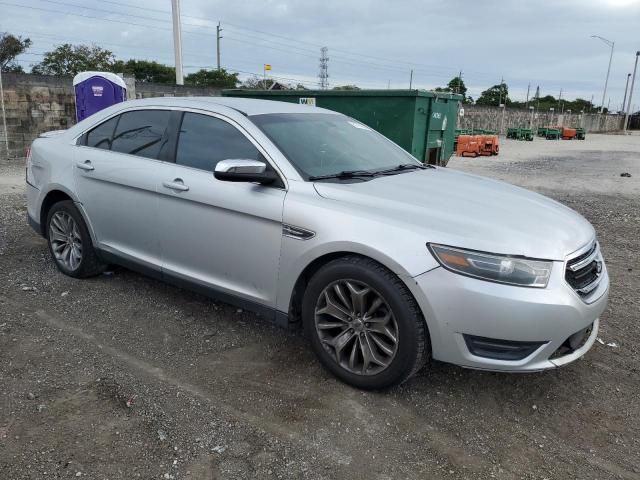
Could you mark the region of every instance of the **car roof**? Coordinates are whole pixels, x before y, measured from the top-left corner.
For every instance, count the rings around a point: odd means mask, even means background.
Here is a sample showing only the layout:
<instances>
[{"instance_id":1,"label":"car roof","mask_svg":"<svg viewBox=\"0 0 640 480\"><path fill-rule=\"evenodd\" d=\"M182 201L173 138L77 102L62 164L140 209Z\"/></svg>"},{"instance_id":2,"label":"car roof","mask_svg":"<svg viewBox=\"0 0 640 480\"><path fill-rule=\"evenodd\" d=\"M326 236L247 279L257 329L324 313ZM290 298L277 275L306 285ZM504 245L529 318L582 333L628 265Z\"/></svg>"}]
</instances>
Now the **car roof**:
<instances>
[{"instance_id":1,"label":"car roof","mask_svg":"<svg viewBox=\"0 0 640 480\"><path fill-rule=\"evenodd\" d=\"M215 111L215 106L221 106L231 108L249 116L254 115L276 113L318 113L337 114L337 113L327 109L287 102L257 99L224 97L199 97L157 97L135 100L125 102L129 106L166 106L192 108L210 109Z\"/></svg>"}]
</instances>

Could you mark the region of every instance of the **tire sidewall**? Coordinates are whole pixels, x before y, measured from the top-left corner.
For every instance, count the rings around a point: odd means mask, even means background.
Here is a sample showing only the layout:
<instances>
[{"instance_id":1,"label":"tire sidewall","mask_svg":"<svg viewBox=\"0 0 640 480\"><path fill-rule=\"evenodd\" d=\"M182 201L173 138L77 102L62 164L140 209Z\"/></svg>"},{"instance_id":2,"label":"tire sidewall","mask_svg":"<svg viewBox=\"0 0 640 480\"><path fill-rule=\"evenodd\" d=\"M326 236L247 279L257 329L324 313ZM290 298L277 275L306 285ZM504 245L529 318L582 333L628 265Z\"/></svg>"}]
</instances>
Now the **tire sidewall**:
<instances>
[{"instance_id":1,"label":"tire sidewall","mask_svg":"<svg viewBox=\"0 0 640 480\"><path fill-rule=\"evenodd\" d=\"M86 265L89 261L90 251L92 247L91 239L85 223L82 217L72 201L66 200L54 204L50 209L47 216L46 227L46 234L48 247L52 258L58 269L68 276L77 277L81 277ZM70 215L76 223L81 237L82 245L82 257L77 269L73 270L68 269L56 259L51 243L50 236L50 224L53 216L57 211L62 211Z\"/></svg>"},{"instance_id":2,"label":"tire sidewall","mask_svg":"<svg viewBox=\"0 0 640 480\"><path fill-rule=\"evenodd\" d=\"M420 338L416 326L416 312L406 301L398 287L375 271L362 264L343 262L338 260L327 265L318 271L310 281L304 295L302 307L302 316L305 332L312 344L313 348L323 365L340 379L359 388L368 389L382 389L401 382L413 370L418 354ZM315 327L315 308L320 294L326 286L338 280L348 279L366 283L384 298L395 317L398 327L398 349L392 363L381 373L369 376L354 374L340 367L322 345ZM421 317L418 321L425 321ZM423 331L426 333L426 324Z\"/></svg>"}]
</instances>

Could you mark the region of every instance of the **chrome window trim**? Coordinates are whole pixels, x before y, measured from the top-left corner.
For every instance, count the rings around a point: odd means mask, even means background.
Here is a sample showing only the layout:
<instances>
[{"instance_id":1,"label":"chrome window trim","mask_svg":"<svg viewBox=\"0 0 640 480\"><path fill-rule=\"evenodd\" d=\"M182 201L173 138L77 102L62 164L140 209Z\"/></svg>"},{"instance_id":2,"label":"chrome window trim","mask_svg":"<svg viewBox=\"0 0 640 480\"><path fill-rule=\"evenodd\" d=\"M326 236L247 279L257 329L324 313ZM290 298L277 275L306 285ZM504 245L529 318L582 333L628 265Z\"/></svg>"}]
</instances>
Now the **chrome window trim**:
<instances>
[{"instance_id":1,"label":"chrome window trim","mask_svg":"<svg viewBox=\"0 0 640 480\"><path fill-rule=\"evenodd\" d=\"M104 149L98 149L85 145L78 145L78 140L82 137L89 131L117 116L126 113L142 110L160 110L179 111L185 113L190 113L201 114L217 118L229 124L233 127L240 131L241 134L250 141L263 156L267 162L279 176L284 186L280 189L287 191L289 186L286 178L282 171L273 158L261 144L240 124L235 120L221 113L209 110L190 107L167 106L161 105L156 106L148 105L150 106L133 107L125 108L116 112L109 116L101 119L85 129L73 139L72 144L79 147L105 151ZM147 158L142 156L107 150L108 152L131 156L137 158ZM171 161L175 166L201 171L205 170L181 165ZM157 159L148 159L167 163Z\"/></svg>"}]
</instances>

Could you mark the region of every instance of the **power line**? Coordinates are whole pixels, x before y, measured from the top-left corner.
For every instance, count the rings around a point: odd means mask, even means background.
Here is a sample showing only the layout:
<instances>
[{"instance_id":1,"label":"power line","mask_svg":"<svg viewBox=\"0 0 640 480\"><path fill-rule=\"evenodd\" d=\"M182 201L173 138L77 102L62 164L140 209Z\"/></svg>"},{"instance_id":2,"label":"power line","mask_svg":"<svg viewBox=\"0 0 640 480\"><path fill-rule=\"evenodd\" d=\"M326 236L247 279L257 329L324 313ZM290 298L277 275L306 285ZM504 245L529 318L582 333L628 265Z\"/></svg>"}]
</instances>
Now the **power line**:
<instances>
[{"instance_id":1,"label":"power line","mask_svg":"<svg viewBox=\"0 0 640 480\"><path fill-rule=\"evenodd\" d=\"M425 67L424 71L414 68L415 72L424 76L445 80L445 72L438 74L434 70L450 69L439 65L435 66L400 60L388 60L383 57L353 52L345 50L332 48L332 52L342 52L343 55L333 53L332 62L350 65L355 64L365 65L370 68L395 71L400 74L398 65L417 66ZM259 45L265 48L283 51L287 53L316 58L315 52L299 44L304 44L314 46L320 46L318 44L273 33L266 32L245 27L229 22L224 24L241 31L241 35L278 46L286 47L286 51L269 45ZM134 22L79 13L56 10L33 6L23 5L4 1L0 1L0 5L72 16L82 18L87 18L128 25L159 30L171 31L171 28L165 28L161 26ZM66 5L87 10L100 11L108 14L132 17L154 22L169 22L160 18L134 15L55 0L40 0L46 2L59 5ZM101 2L129 8L165 14L170 14L170 11L137 6L126 3L109 0L105 0ZM189 30L182 30L186 34L213 37L215 33L198 32ZM299 45L284 44L275 40L262 38L260 35L279 38L297 43ZM208 27L205 25L186 22L182 24L200 29ZM201 17L184 15L184 17L196 19L200 22L212 22ZM255 46L254 42L226 37L235 41L242 42ZM559 84L549 82L547 88L552 88ZM488 76L488 73L475 72L477 76ZM376 62L367 61L362 58L370 58L376 60ZM252 35L244 32L253 32L259 35ZM353 56L357 58L350 58L346 56ZM122 48L132 48L127 46Z\"/></svg>"}]
</instances>

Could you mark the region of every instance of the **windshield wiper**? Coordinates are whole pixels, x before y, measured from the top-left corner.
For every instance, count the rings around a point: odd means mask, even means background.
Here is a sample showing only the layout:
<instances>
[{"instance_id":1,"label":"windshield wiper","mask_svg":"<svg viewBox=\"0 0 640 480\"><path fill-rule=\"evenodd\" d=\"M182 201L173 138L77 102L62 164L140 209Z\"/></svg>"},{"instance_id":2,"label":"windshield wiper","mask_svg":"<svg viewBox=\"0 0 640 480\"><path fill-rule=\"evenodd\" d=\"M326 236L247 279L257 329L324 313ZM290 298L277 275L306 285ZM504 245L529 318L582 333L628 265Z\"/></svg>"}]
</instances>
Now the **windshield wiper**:
<instances>
[{"instance_id":1,"label":"windshield wiper","mask_svg":"<svg viewBox=\"0 0 640 480\"><path fill-rule=\"evenodd\" d=\"M422 170L432 168L436 168L432 165L427 164L407 163L405 164L400 164L395 167L383 170L376 171L375 173L383 175L392 174L408 170L413 170L418 169Z\"/></svg>"},{"instance_id":2,"label":"windshield wiper","mask_svg":"<svg viewBox=\"0 0 640 480\"><path fill-rule=\"evenodd\" d=\"M308 179L309 181L313 181L327 179L347 179L361 177L375 177L376 173L365 170L347 170L332 174L309 176Z\"/></svg>"}]
</instances>

